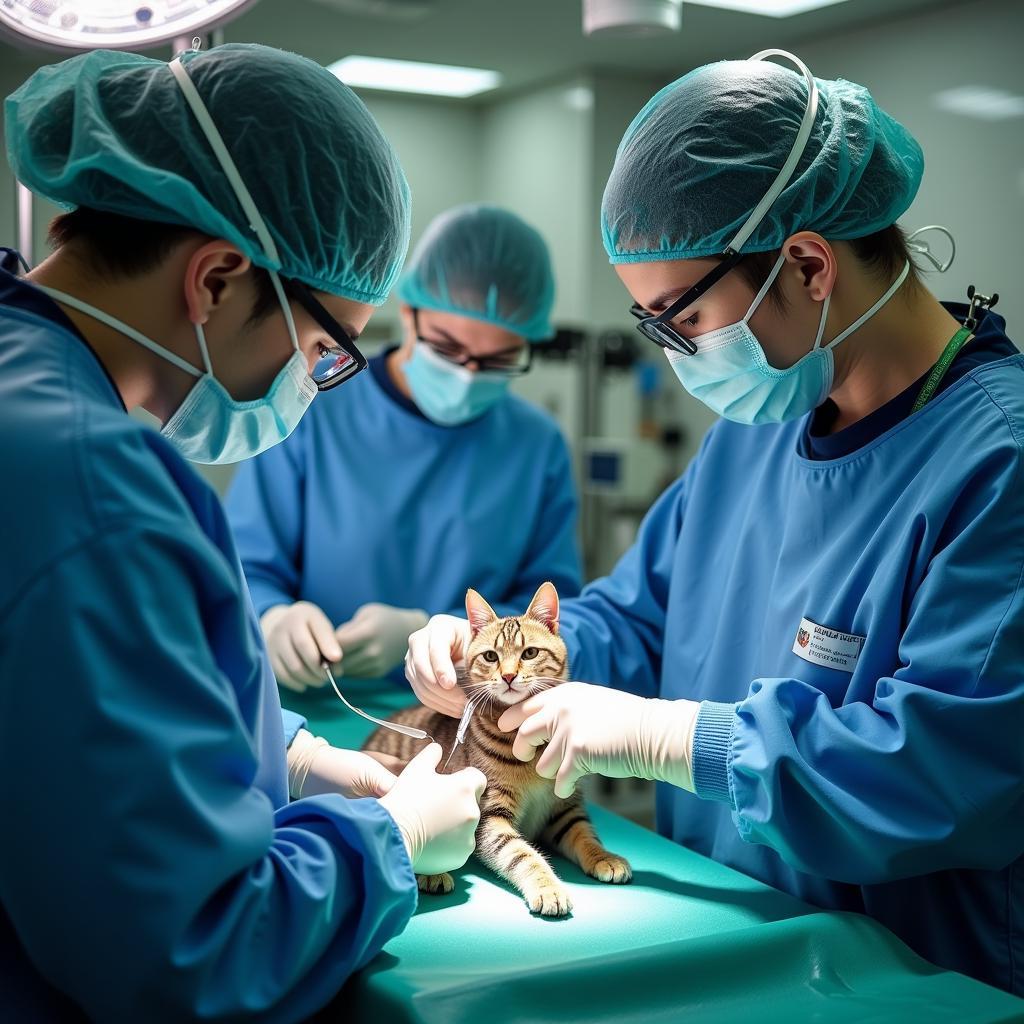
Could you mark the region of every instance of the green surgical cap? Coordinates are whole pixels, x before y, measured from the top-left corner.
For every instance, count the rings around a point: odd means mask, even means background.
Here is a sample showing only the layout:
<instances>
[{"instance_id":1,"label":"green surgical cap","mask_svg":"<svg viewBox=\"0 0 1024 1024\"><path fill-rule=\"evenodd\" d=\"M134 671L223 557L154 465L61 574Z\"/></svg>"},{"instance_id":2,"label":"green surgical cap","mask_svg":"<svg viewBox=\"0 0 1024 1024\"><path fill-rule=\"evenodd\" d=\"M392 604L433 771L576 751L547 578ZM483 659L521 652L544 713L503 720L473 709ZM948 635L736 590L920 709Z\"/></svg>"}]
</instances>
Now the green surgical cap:
<instances>
[{"instance_id":1,"label":"green surgical cap","mask_svg":"<svg viewBox=\"0 0 1024 1024\"><path fill-rule=\"evenodd\" d=\"M441 311L485 321L532 340L549 339L554 333L550 318L554 297L554 280L547 246L539 233L510 211L488 205L466 205L444 212L431 222L414 250L399 285L398 296L411 307Z\"/></svg>"},{"instance_id":2,"label":"green surgical cap","mask_svg":"<svg viewBox=\"0 0 1024 1024\"><path fill-rule=\"evenodd\" d=\"M257 264L331 294L378 305L386 299L402 264L409 240L409 190L397 157L363 103L325 68L300 56L261 45L229 44L181 58L278 249L279 265L265 255L232 188L166 62L130 53L96 50L39 70L5 101L8 158L18 179L31 189L66 208L81 206L141 219L190 227L235 244Z\"/></svg>"},{"instance_id":3,"label":"green surgical cap","mask_svg":"<svg viewBox=\"0 0 1024 1024\"><path fill-rule=\"evenodd\" d=\"M603 197L601 219L603 241L612 264L696 258L721 253L768 190L789 155L807 105L808 83L800 73L766 61L724 61L698 68L657 93L636 116L623 137ZM835 241L862 237L894 224L912 203L923 173L923 153L907 130L877 106L866 88L843 80L818 80L818 110L808 143L788 184L743 247L744 253L776 250L796 231L809 230Z\"/></svg>"}]
</instances>

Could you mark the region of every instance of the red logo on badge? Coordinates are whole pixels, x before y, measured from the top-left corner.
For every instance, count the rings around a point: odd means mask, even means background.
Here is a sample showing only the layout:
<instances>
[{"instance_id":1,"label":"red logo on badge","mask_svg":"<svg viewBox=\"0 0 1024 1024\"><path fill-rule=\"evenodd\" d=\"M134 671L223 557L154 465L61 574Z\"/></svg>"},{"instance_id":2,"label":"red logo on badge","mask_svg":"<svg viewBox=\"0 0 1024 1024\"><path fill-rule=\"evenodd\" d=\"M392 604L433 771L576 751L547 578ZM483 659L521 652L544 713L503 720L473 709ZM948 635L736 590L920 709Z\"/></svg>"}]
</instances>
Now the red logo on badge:
<instances>
[{"instance_id":1,"label":"red logo on badge","mask_svg":"<svg viewBox=\"0 0 1024 1024\"><path fill-rule=\"evenodd\" d=\"M802 628L798 630L797 641L798 645L803 648L807 647L810 639L810 632Z\"/></svg>"}]
</instances>

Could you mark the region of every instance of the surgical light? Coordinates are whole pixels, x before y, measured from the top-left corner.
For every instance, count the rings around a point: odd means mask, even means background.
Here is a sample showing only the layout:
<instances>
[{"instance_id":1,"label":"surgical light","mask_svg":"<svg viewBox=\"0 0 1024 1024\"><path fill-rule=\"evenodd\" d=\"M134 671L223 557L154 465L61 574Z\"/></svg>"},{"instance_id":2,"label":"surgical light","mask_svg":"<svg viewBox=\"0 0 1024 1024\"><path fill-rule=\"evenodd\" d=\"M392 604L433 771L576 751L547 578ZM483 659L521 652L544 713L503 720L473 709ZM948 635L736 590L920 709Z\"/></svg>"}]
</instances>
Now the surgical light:
<instances>
[{"instance_id":1,"label":"surgical light","mask_svg":"<svg viewBox=\"0 0 1024 1024\"><path fill-rule=\"evenodd\" d=\"M154 46L209 29L235 17L255 0L109 0L0 0L0 34L15 41L55 50L140 49Z\"/></svg>"}]
</instances>

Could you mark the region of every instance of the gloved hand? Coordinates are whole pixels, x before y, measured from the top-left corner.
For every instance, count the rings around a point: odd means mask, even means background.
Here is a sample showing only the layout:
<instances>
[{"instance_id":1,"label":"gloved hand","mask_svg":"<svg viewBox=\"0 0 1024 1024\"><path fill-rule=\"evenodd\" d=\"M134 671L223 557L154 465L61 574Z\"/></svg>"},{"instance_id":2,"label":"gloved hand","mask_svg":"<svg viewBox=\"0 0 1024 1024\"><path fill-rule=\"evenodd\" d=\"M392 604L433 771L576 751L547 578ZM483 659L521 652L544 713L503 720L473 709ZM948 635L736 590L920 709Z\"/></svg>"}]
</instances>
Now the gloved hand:
<instances>
[{"instance_id":1,"label":"gloved hand","mask_svg":"<svg viewBox=\"0 0 1024 1024\"><path fill-rule=\"evenodd\" d=\"M425 611L399 608L379 603L369 603L360 607L350 621L337 628L335 636L344 654L346 673L351 676L374 678L381 677L401 662L407 651L410 634L427 624L428 617Z\"/></svg>"},{"instance_id":2,"label":"gloved hand","mask_svg":"<svg viewBox=\"0 0 1024 1024\"><path fill-rule=\"evenodd\" d=\"M287 750L289 794L294 799L328 793L340 793L348 798L380 797L389 792L398 778L372 758L361 752L331 746L325 739L313 736L307 729L300 729Z\"/></svg>"},{"instance_id":3,"label":"gloved hand","mask_svg":"<svg viewBox=\"0 0 1024 1024\"><path fill-rule=\"evenodd\" d=\"M304 601L300 601L290 605L279 605L266 610L260 621L274 674L280 684L297 692L303 692L308 686L323 687L327 681L322 665L323 658L335 664L342 659L342 650L337 641L332 623L317 605Z\"/></svg>"},{"instance_id":4,"label":"gloved hand","mask_svg":"<svg viewBox=\"0 0 1024 1024\"><path fill-rule=\"evenodd\" d=\"M450 615L434 615L425 627L410 635L405 663L406 676L415 694L421 703L435 711L457 718L461 718L466 702L465 694L457 685L455 663L463 661L470 641L469 621Z\"/></svg>"},{"instance_id":5,"label":"gloved hand","mask_svg":"<svg viewBox=\"0 0 1024 1024\"><path fill-rule=\"evenodd\" d=\"M665 782L692 791L691 755L692 737L699 705L696 701L649 699L591 684L569 681L535 695L503 712L497 724L506 733L518 728L512 751L521 762L533 761L537 747L548 743L535 768L541 777L556 780L555 795L563 799L571 795L579 778L591 772L615 778L633 777Z\"/></svg>"},{"instance_id":6,"label":"gloved hand","mask_svg":"<svg viewBox=\"0 0 1024 1024\"><path fill-rule=\"evenodd\" d=\"M441 745L434 743L423 750L408 764L389 793L380 799L380 803L394 819L404 839L414 870L421 874L436 874L462 867L475 847L475 834L480 815L479 800L486 786L486 779L480 771L470 767L449 775L437 774L436 769L442 755Z\"/></svg>"}]
</instances>

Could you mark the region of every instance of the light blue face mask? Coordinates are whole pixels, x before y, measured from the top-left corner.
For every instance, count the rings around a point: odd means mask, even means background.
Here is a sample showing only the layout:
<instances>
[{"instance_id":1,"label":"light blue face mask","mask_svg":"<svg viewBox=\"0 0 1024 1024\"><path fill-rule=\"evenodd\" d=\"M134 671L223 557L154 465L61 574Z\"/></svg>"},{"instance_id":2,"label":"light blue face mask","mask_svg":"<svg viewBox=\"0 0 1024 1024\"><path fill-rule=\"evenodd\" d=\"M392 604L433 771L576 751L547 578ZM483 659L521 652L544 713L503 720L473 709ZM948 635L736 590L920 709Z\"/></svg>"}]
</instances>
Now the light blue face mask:
<instances>
[{"instance_id":1,"label":"light blue face mask","mask_svg":"<svg viewBox=\"0 0 1024 1024\"><path fill-rule=\"evenodd\" d=\"M319 390L308 372L306 359L301 353L291 310L277 272L267 270L282 310L294 351L261 399L240 402L232 397L213 374L203 326L194 324L205 373L135 329L78 298L50 288L41 288L45 293L124 334L198 380L160 432L189 460L206 464L226 464L250 458L285 439L291 433ZM276 245L213 121L181 61L176 57L168 66L218 160L268 259L280 266Z\"/></svg>"},{"instance_id":2,"label":"light blue face mask","mask_svg":"<svg viewBox=\"0 0 1024 1024\"><path fill-rule=\"evenodd\" d=\"M800 417L819 406L831 393L834 377L833 349L858 329L889 301L906 279L910 266L908 261L897 279L872 307L825 346L821 345L831 297L823 301L818 331L811 351L785 370L772 367L748 322L766 295L785 262L781 254L772 271L741 321L689 339L698 347L693 355L666 349L666 355L676 375L687 391L722 417L744 424L778 423Z\"/></svg>"},{"instance_id":3,"label":"light blue face mask","mask_svg":"<svg viewBox=\"0 0 1024 1024\"><path fill-rule=\"evenodd\" d=\"M486 413L507 394L510 381L506 375L486 372L474 372L446 360L422 341L417 341L412 356L404 367L405 376L416 404L428 418L439 425L454 426L474 420Z\"/></svg>"}]
</instances>

